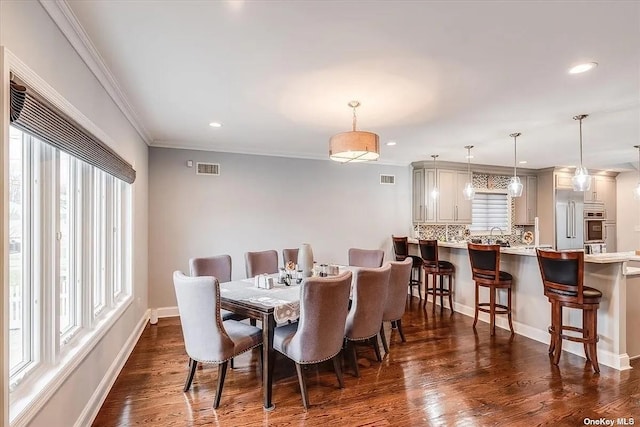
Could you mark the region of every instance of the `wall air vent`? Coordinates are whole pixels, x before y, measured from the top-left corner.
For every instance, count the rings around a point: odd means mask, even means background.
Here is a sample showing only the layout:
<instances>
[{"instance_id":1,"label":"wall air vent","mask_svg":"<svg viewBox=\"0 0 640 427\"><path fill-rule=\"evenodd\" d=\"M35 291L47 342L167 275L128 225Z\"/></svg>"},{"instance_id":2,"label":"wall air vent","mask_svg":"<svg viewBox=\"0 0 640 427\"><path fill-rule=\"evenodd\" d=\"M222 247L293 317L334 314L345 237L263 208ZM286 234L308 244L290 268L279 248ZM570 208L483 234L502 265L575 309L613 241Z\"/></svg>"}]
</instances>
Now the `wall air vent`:
<instances>
[{"instance_id":1,"label":"wall air vent","mask_svg":"<svg viewBox=\"0 0 640 427\"><path fill-rule=\"evenodd\" d=\"M395 185L395 175L387 175L381 174L380 177L380 184Z\"/></svg>"},{"instance_id":2,"label":"wall air vent","mask_svg":"<svg viewBox=\"0 0 640 427\"><path fill-rule=\"evenodd\" d=\"M197 162L196 174L199 175L211 175L216 176L220 175L220 164L210 163L205 163Z\"/></svg>"}]
</instances>

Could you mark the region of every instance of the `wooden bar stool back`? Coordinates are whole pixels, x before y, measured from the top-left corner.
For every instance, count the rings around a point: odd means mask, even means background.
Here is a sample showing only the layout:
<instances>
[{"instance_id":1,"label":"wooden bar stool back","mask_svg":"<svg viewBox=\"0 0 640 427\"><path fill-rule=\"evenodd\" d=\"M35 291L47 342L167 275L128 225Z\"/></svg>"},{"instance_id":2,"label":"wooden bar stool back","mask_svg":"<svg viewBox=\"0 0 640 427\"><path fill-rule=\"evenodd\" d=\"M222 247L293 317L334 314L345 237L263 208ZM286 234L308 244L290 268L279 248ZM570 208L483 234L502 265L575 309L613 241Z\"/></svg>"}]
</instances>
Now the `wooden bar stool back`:
<instances>
[{"instance_id":1,"label":"wooden bar stool back","mask_svg":"<svg viewBox=\"0 0 640 427\"><path fill-rule=\"evenodd\" d=\"M419 246L422 259L423 268L425 272L425 298L423 308L426 307L426 297L430 292L432 295L432 311L435 312L436 296L440 296L441 313L444 306L444 296L448 297L451 314L453 314L452 291L452 285L451 281L455 270L454 266L451 262L438 260L438 247L437 240L419 240ZM444 286L444 278L447 277L447 287ZM431 287L429 284L429 277L433 278ZM438 285L438 276L440 280Z\"/></svg>"},{"instance_id":2,"label":"wooden bar stool back","mask_svg":"<svg viewBox=\"0 0 640 427\"><path fill-rule=\"evenodd\" d=\"M408 242L408 237L400 237L392 236L395 258L396 261L403 261L408 257L412 258L412 267L411 274L408 286L410 287L411 294L413 297L413 287L417 286L419 295L419 299L422 299L421 289L422 277L421 272L422 268L422 258L418 256L409 255Z\"/></svg>"},{"instance_id":3,"label":"wooden bar stool back","mask_svg":"<svg viewBox=\"0 0 640 427\"><path fill-rule=\"evenodd\" d=\"M500 245L485 245L468 243L468 249L472 272L472 277L475 283L475 314L473 326L475 330L477 322L479 311L489 313L490 317L490 325L491 335L495 335L495 314L507 314L509 326L512 336L514 333L512 322L512 275L499 269L500 265ZM498 289L507 289L507 305L496 303L496 293ZM479 288L480 286L489 288L489 303L479 303Z\"/></svg>"},{"instance_id":4,"label":"wooden bar stool back","mask_svg":"<svg viewBox=\"0 0 640 427\"><path fill-rule=\"evenodd\" d=\"M544 287L544 293L551 304L551 325L548 330L551 335L551 340L549 350L554 365L558 365L561 353L563 339L583 343L586 358L591 364L596 373L600 372L597 357L597 343L599 339L597 332L597 312L602 295L601 291L584 285L584 252L564 252L548 251L537 249L538 260ZM583 316L583 323L582 328L563 325L562 307L567 307L582 310ZM566 335L564 331L571 331L582 336Z\"/></svg>"}]
</instances>

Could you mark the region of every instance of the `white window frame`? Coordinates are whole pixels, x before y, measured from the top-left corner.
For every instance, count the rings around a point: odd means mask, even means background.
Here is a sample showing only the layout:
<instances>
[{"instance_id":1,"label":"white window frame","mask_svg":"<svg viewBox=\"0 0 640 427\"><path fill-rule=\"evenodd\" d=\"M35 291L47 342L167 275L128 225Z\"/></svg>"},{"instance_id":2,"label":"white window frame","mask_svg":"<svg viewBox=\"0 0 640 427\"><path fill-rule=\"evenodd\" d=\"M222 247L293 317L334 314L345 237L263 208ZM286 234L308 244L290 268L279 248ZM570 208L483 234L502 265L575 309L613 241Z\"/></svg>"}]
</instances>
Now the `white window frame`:
<instances>
[{"instance_id":1,"label":"white window frame","mask_svg":"<svg viewBox=\"0 0 640 427\"><path fill-rule=\"evenodd\" d=\"M506 199L507 219L507 223L505 227L500 227L503 235L512 235L512 198L508 194L507 190L503 189L482 189L480 190L476 190L476 195L484 193L489 194L498 194L505 195ZM469 227L471 236L475 236L486 235L490 234L490 229L484 230L473 230L473 222ZM472 222L473 220L473 205L475 199L471 201L472 203ZM499 238L499 234L495 236Z\"/></svg>"}]
</instances>

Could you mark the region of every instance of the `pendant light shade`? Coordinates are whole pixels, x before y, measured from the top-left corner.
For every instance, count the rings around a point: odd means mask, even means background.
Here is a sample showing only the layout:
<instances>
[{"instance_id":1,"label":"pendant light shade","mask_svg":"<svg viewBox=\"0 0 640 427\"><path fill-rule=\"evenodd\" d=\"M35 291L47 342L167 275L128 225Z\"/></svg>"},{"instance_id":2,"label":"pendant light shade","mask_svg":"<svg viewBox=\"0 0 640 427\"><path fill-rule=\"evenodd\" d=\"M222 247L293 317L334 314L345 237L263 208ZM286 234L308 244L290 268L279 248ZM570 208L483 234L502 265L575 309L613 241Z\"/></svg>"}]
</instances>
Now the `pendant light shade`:
<instances>
[{"instance_id":1,"label":"pendant light shade","mask_svg":"<svg viewBox=\"0 0 640 427\"><path fill-rule=\"evenodd\" d=\"M640 145L635 145L634 147L638 149L638 183L634 190L634 197L636 200L640 200Z\"/></svg>"},{"instance_id":2,"label":"pendant light shade","mask_svg":"<svg viewBox=\"0 0 640 427\"><path fill-rule=\"evenodd\" d=\"M433 165L435 181L434 183L434 187L431 192L431 196L434 200L438 198L439 196L438 184L437 180L436 165L436 160L439 155L430 155L433 159Z\"/></svg>"},{"instance_id":3,"label":"pendant light shade","mask_svg":"<svg viewBox=\"0 0 640 427\"><path fill-rule=\"evenodd\" d=\"M523 185L517 175L517 137L521 135L521 133L511 133L510 137L514 138L514 173L508 185L508 194L512 197L521 197L523 190Z\"/></svg>"},{"instance_id":4,"label":"pendant light shade","mask_svg":"<svg viewBox=\"0 0 640 427\"><path fill-rule=\"evenodd\" d=\"M591 185L591 177L588 172L588 171L583 165L583 153L582 130L582 120L588 116L587 114L583 114L572 117L573 119L579 121L580 131L580 166L576 168L575 173L572 179L573 190L582 192L590 190Z\"/></svg>"},{"instance_id":5,"label":"pendant light shade","mask_svg":"<svg viewBox=\"0 0 640 427\"><path fill-rule=\"evenodd\" d=\"M463 195L465 200L473 200L475 196L475 190L473 186L472 176L470 168L471 151L472 145L469 145L464 147L467 151L468 174L468 178L463 191Z\"/></svg>"},{"instance_id":6,"label":"pendant light shade","mask_svg":"<svg viewBox=\"0 0 640 427\"><path fill-rule=\"evenodd\" d=\"M374 161L379 158L379 138L377 134L370 132L360 131L356 131L356 124L357 120L356 113L356 108L360 106L360 101L352 101L348 104L353 110L353 116L352 131L340 133L330 138L329 149L330 159L341 163Z\"/></svg>"}]
</instances>

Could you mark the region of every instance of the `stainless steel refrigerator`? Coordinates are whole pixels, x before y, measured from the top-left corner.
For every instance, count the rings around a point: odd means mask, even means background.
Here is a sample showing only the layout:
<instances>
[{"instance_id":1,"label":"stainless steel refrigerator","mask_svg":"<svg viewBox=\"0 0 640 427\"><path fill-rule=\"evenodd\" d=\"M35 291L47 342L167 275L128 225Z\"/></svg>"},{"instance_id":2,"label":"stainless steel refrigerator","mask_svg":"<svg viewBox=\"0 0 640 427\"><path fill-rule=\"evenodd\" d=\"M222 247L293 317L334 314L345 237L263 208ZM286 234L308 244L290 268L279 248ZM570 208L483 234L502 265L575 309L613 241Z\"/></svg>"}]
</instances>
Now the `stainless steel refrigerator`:
<instances>
[{"instance_id":1,"label":"stainless steel refrigerator","mask_svg":"<svg viewBox=\"0 0 640 427\"><path fill-rule=\"evenodd\" d=\"M556 227L556 250L584 249L584 197L583 192L578 192L571 190L556 190L556 204L555 209L556 219L555 223Z\"/></svg>"}]
</instances>

